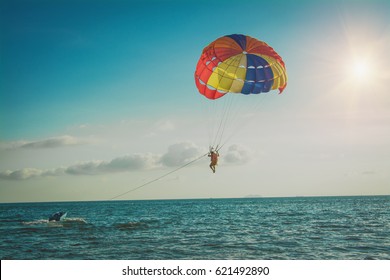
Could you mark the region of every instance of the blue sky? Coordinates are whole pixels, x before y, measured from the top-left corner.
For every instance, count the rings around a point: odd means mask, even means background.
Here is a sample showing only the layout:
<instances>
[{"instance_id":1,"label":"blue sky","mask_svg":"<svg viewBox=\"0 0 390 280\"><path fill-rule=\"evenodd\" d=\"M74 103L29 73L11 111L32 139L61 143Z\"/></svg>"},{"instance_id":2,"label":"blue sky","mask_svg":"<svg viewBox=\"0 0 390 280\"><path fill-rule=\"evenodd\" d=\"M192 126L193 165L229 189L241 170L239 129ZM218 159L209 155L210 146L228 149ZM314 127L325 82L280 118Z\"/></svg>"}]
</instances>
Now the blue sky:
<instances>
[{"instance_id":1,"label":"blue sky","mask_svg":"<svg viewBox=\"0 0 390 280\"><path fill-rule=\"evenodd\" d=\"M206 159L126 196L121 199L191 198L196 197L230 197L250 195L276 196L389 194L389 151L390 99L385 85L389 84L390 4L386 1L241 1L147 1L6 1L1 1L0 120L0 190L2 202L25 201L88 200L106 199L160 176L204 153L209 145L203 107L210 105L197 93L193 77L197 61L203 48L218 37L236 33L246 34L267 42L284 58L290 79L283 95L270 95L258 110L250 112L255 120L233 136L221 152L221 161L216 175L211 174ZM246 112L247 105L239 104L240 112ZM237 121L246 121L245 116Z\"/></svg>"}]
</instances>

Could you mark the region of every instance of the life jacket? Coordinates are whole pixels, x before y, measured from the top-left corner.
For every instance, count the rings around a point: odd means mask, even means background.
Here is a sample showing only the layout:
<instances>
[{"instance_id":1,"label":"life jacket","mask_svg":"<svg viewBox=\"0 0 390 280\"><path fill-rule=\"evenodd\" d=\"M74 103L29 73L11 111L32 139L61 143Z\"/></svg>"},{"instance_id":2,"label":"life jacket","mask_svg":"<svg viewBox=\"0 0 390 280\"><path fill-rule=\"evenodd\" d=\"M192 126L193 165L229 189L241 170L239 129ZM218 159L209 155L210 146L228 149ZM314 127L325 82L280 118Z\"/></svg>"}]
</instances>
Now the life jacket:
<instances>
[{"instance_id":1,"label":"life jacket","mask_svg":"<svg viewBox=\"0 0 390 280\"><path fill-rule=\"evenodd\" d=\"M216 165L218 160L218 155L215 153L211 153L210 157L211 155L211 163L214 165Z\"/></svg>"}]
</instances>

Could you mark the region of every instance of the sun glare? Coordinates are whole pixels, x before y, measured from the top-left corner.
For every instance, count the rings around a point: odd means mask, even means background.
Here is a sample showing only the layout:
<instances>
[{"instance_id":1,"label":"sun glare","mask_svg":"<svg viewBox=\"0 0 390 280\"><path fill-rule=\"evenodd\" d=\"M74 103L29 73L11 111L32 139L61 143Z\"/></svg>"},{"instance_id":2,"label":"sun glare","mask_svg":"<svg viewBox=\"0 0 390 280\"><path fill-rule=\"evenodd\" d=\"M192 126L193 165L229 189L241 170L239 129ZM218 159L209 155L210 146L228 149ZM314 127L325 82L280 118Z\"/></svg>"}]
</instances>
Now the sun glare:
<instances>
[{"instance_id":1,"label":"sun glare","mask_svg":"<svg viewBox=\"0 0 390 280\"><path fill-rule=\"evenodd\" d=\"M349 60L351 61L345 65L347 65L346 70L348 74L348 81L354 85L358 86L360 85L369 84L374 82L376 69L375 69L373 61L369 57L364 58L360 57L358 58L353 58Z\"/></svg>"},{"instance_id":2,"label":"sun glare","mask_svg":"<svg viewBox=\"0 0 390 280\"><path fill-rule=\"evenodd\" d=\"M368 62L366 61L355 61L352 66L352 72L355 79L359 79L368 78L367 76L369 76L370 72L370 66Z\"/></svg>"}]
</instances>

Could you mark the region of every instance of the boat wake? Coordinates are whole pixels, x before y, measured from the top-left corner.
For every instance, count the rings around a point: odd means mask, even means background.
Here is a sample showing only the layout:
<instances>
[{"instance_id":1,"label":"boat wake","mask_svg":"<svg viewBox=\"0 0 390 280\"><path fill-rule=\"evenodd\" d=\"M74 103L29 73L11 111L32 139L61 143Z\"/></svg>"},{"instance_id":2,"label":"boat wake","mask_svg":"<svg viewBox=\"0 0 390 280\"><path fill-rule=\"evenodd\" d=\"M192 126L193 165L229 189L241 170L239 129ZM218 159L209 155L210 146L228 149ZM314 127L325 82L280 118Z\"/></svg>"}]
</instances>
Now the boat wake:
<instances>
[{"instance_id":1,"label":"boat wake","mask_svg":"<svg viewBox=\"0 0 390 280\"><path fill-rule=\"evenodd\" d=\"M36 225L43 224L47 224L50 222L46 219L38 219L40 220L29 221L27 222L23 221L22 224L27 225Z\"/></svg>"},{"instance_id":2,"label":"boat wake","mask_svg":"<svg viewBox=\"0 0 390 280\"><path fill-rule=\"evenodd\" d=\"M72 224L88 224L86 220L83 218L79 217L75 217L73 218L66 218L60 221L50 221L46 219L40 219L32 221L23 221L22 224L27 225L41 225L45 224L51 226L60 226Z\"/></svg>"}]
</instances>

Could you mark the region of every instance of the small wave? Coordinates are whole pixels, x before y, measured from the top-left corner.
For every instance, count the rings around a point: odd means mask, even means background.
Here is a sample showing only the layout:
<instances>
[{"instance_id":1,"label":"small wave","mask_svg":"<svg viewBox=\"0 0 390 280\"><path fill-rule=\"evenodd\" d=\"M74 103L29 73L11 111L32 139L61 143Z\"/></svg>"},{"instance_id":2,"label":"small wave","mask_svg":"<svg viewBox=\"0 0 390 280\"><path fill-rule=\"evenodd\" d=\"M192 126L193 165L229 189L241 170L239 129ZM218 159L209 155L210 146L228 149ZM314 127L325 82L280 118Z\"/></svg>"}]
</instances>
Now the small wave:
<instances>
[{"instance_id":1,"label":"small wave","mask_svg":"<svg viewBox=\"0 0 390 280\"><path fill-rule=\"evenodd\" d=\"M352 241L360 241L363 239L359 236L347 236L346 235L345 240Z\"/></svg>"},{"instance_id":2,"label":"small wave","mask_svg":"<svg viewBox=\"0 0 390 280\"><path fill-rule=\"evenodd\" d=\"M321 229L328 229L332 231L337 231L343 229L350 229L351 227L350 225L346 224L329 224L323 223L325 224L319 224L317 227Z\"/></svg>"},{"instance_id":3,"label":"small wave","mask_svg":"<svg viewBox=\"0 0 390 280\"><path fill-rule=\"evenodd\" d=\"M130 222L126 223L120 223L114 224L114 227L121 230L128 230L143 229L148 228L148 224L144 222Z\"/></svg>"},{"instance_id":4,"label":"small wave","mask_svg":"<svg viewBox=\"0 0 390 280\"><path fill-rule=\"evenodd\" d=\"M85 229L89 229L92 225L87 222L84 218L78 217L74 217L76 218L65 218L63 221L57 222L56 223L61 225L62 227L67 228L74 228Z\"/></svg>"},{"instance_id":5,"label":"small wave","mask_svg":"<svg viewBox=\"0 0 390 280\"><path fill-rule=\"evenodd\" d=\"M76 217L74 218L66 218L61 222L69 223L67 222L74 223L80 223L87 224L87 222L84 218L80 218Z\"/></svg>"}]
</instances>

